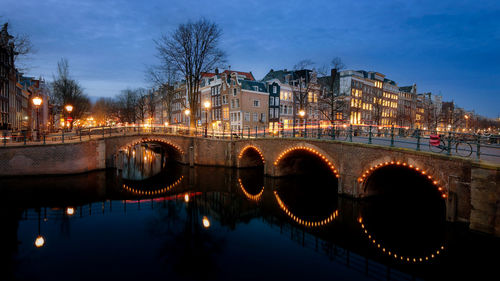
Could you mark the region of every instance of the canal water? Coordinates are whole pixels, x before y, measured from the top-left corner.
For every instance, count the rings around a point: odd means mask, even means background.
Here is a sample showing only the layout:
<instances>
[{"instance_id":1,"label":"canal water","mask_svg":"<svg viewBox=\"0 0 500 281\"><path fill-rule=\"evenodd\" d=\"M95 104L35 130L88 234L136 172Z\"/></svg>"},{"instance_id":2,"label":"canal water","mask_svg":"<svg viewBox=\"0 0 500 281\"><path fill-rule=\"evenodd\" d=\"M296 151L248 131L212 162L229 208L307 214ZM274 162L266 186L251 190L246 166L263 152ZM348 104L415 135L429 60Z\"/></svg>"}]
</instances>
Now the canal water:
<instances>
[{"instance_id":1,"label":"canal water","mask_svg":"<svg viewBox=\"0 0 500 281\"><path fill-rule=\"evenodd\" d=\"M500 239L468 231L466 226L446 223L444 203L432 185L405 171L389 170L374 174L368 185L378 195L366 200L355 200L337 195L337 179L319 168L299 176L276 178L264 177L262 168L234 169L207 167L189 167L177 164L159 147L152 145L140 145L121 153L122 169L67 176L0 178L0 216L2 225L0 233L0 280L275 280L449 280L453 279L496 280Z\"/></svg>"}]
</instances>

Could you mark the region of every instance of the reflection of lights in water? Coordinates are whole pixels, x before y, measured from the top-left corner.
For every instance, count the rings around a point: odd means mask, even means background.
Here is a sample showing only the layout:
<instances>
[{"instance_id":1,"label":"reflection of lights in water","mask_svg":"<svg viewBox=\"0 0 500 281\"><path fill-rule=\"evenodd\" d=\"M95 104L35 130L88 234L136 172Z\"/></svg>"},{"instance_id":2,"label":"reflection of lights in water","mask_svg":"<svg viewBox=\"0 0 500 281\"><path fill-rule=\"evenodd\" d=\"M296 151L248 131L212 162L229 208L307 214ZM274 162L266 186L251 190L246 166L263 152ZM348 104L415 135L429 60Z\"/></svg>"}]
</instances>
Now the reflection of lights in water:
<instances>
[{"instance_id":1,"label":"reflection of lights in water","mask_svg":"<svg viewBox=\"0 0 500 281\"><path fill-rule=\"evenodd\" d=\"M440 191L442 199L443 198L447 198L447 194L445 189L441 186L439 185L439 181L435 179L432 178L434 177L430 175L429 176L427 171L423 170L422 169L411 164L408 165L406 162L398 161L392 161L388 162L383 162L371 167L365 171L363 173L358 179L358 182L361 183L367 180L368 176L372 173L379 168L386 166L392 165L393 166L398 166L407 167L414 170L422 175L427 177L427 178L433 185L437 187L438 191Z\"/></svg>"},{"instance_id":2,"label":"reflection of lights in water","mask_svg":"<svg viewBox=\"0 0 500 281\"><path fill-rule=\"evenodd\" d=\"M147 190L149 191L138 190L130 187L125 184L122 185L123 188L129 192L134 193L140 195L156 195L170 191L171 189L180 184L183 179L184 176L181 176L179 179L170 185L167 186L161 189L155 190Z\"/></svg>"},{"instance_id":3,"label":"reflection of lights in water","mask_svg":"<svg viewBox=\"0 0 500 281\"><path fill-rule=\"evenodd\" d=\"M205 216L204 215L202 220L203 226L204 228L208 228L210 227L210 223L209 219Z\"/></svg>"},{"instance_id":4,"label":"reflection of lights in water","mask_svg":"<svg viewBox=\"0 0 500 281\"><path fill-rule=\"evenodd\" d=\"M422 262L428 261L437 257L445 248L444 246L440 246L440 248L429 255L417 257L400 255L395 252L391 250L387 249L374 238L368 231L363 223L363 219L361 217L357 220L363 230L363 232L372 244L378 249L379 249L385 254L395 259L400 261L413 263Z\"/></svg>"},{"instance_id":5,"label":"reflection of lights in water","mask_svg":"<svg viewBox=\"0 0 500 281\"><path fill-rule=\"evenodd\" d=\"M40 248L44 246L45 244L45 240L43 236L39 235L35 240L35 244L34 242L35 247Z\"/></svg>"},{"instance_id":6,"label":"reflection of lights in water","mask_svg":"<svg viewBox=\"0 0 500 281\"><path fill-rule=\"evenodd\" d=\"M74 215L75 211L76 210L72 207L68 207L66 210L66 214L69 216L70 216Z\"/></svg>"},{"instance_id":7,"label":"reflection of lights in water","mask_svg":"<svg viewBox=\"0 0 500 281\"><path fill-rule=\"evenodd\" d=\"M307 151L318 156L324 163L326 163L333 173L335 174L336 178L339 178L339 175L333 164L322 154L318 151L312 148L307 147L303 146L298 146L300 147L295 147L287 149L280 154L274 163L275 166L277 166L282 158L283 158L289 153L296 150L300 150Z\"/></svg>"},{"instance_id":8,"label":"reflection of lights in water","mask_svg":"<svg viewBox=\"0 0 500 281\"><path fill-rule=\"evenodd\" d=\"M318 227L326 225L333 221L338 215L338 210L336 210L328 217L327 218L320 221L307 221L299 218L290 212L286 205L283 202L279 196L278 197L277 191L274 191L274 194L280 208L291 218L297 223L304 226L309 227Z\"/></svg>"},{"instance_id":9,"label":"reflection of lights in water","mask_svg":"<svg viewBox=\"0 0 500 281\"><path fill-rule=\"evenodd\" d=\"M186 193L184 196L184 200L187 204L188 203L190 198L189 199L189 194Z\"/></svg>"},{"instance_id":10,"label":"reflection of lights in water","mask_svg":"<svg viewBox=\"0 0 500 281\"><path fill-rule=\"evenodd\" d=\"M258 194L254 195L251 194L246 191L244 185L243 187L242 180L240 179L238 179L239 185L244 194L247 198L251 200L258 201L260 200L262 195L264 191L264 186L263 186L261 191Z\"/></svg>"},{"instance_id":11,"label":"reflection of lights in water","mask_svg":"<svg viewBox=\"0 0 500 281\"><path fill-rule=\"evenodd\" d=\"M251 148L255 150L259 155L263 163L265 163L265 160L260 150L255 146L251 145L248 145L244 147L241 151L238 157L240 159L241 159L243 155L246 150Z\"/></svg>"}]
</instances>

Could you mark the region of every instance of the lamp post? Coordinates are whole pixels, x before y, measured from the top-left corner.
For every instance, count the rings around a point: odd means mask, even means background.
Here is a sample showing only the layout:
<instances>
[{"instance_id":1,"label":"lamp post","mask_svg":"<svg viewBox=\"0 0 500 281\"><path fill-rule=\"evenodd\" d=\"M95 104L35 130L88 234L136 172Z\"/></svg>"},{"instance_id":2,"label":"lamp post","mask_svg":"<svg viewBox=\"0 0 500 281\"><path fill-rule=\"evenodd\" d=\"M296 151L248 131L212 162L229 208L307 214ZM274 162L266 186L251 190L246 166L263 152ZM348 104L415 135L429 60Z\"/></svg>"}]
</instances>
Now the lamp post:
<instances>
[{"instance_id":1,"label":"lamp post","mask_svg":"<svg viewBox=\"0 0 500 281\"><path fill-rule=\"evenodd\" d=\"M71 123L69 124L71 129L72 129L72 120L71 116L70 115L73 110L73 106L69 104L65 106L65 108L68 113L68 117L67 120ZM71 122L70 119L70 117L71 118Z\"/></svg>"},{"instance_id":2,"label":"lamp post","mask_svg":"<svg viewBox=\"0 0 500 281\"><path fill-rule=\"evenodd\" d=\"M464 115L465 120L466 122L465 127L466 131L468 127L468 122L469 116L468 115Z\"/></svg>"},{"instance_id":3,"label":"lamp post","mask_svg":"<svg viewBox=\"0 0 500 281\"><path fill-rule=\"evenodd\" d=\"M37 96L32 99L32 102L36 109L36 137L38 141L39 139L39 108L43 101L40 97Z\"/></svg>"},{"instance_id":4,"label":"lamp post","mask_svg":"<svg viewBox=\"0 0 500 281\"><path fill-rule=\"evenodd\" d=\"M304 135L306 131L306 125L304 120L305 114L305 110L301 109L298 113L304 124Z\"/></svg>"},{"instance_id":5,"label":"lamp post","mask_svg":"<svg viewBox=\"0 0 500 281\"><path fill-rule=\"evenodd\" d=\"M208 110L209 110L211 105L209 101L205 101L204 103L205 111L205 137L207 137L208 121Z\"/></svg>"},{"instance_id":6,"label":"lamp post","mask_svg":"<svg viewBox=\"0 0 500 281\"><path fill-rule=\"evenodd\" d=\"M189 128L188 130L190 130L189 124L190 125L189 119L190 113L190 109L185 109L184 113L186 117L187 125L188 129Z\"/></svg>"}]
</instances>

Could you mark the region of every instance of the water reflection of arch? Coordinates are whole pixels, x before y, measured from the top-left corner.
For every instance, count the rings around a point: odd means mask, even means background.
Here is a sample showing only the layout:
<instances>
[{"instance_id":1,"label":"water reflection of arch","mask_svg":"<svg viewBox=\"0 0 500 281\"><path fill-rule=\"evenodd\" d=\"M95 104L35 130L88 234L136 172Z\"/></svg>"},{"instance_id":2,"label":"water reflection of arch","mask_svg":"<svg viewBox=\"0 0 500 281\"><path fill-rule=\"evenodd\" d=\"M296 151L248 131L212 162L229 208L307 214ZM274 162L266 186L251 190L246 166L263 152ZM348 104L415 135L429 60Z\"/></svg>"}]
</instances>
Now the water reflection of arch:
<instances>
[{"instance_id":1,"label":"water reflection of arch","mask_svg":"<svg viewBox=\"0 0 500 281\"><path fill-rule=\"evenodd\" d=\"M184 177L185 176L181 176L178 180L175 181L171 184L158 188L159 187L145 188L144 189L135 188L126 184L122 184L122 188L128 192L138 195L150 195L154 196L169 192L170 191L176 187L180 185Z\"/></svg>"},{"instance_id":2,"label":"water reflection of arch","mask_svg":"<svg viewBox=\"0 0 500 281\"><path fill-rule=\"evenodd\" d=\"M265 163L265 159L264 157L261 149L255 145L249 144L251 145L247 145L241 149L237 159L237 167L254 167L263 166Z\"/></svg>"},{"instance_id":3,"label":"water reflection of arch","mask_svg":"<svg viewBox=\"0 0 500 281\"><path fill-rule=\"evenodd\" d=\"M313 159L319 160L319 163L332 172L335 177L340 178L339 173L333 160L327 153L316 147L308 144L303 145L290 147L282 151L278 156L274 162L274 166L276 167L276 175L281 176L291 174L296 174L301 171L294 166L293 160L297 158L299 159L312 156L312 160ZM311 168L319 168L317 167L308 167ZM293 157L295 154L295 158Z\"/></svg>"},{"instance_id":4,"label":"water reflection of arch","mask_svg":"<svg viewBox=\"0 0 500 281\"><path fill-rule=\"evenodd\" d=\"M415 263L420 263L429 261L435 258L440 255L445 248L443 244L436 250L429 253L425 255L418 256L400 255L396 250L386 248L383 244L374 237L372 233L369 232L363 222L363 218L361 217L357 220L362 230L365 237L378 249L384 254L394 259L402 262Z\"/></svg>"},{"instance_id":5,"label":"water reflection of arch","mask_svg":"<svg viewBox=\"0 0 500 281\"><path fill-rule=\"evenodd\" d=\"M261 197L262 197L264 190L264 186L262 186L262 188L259 193L255 194L252 194L248 192L244 186L242 181L241 178L238 178L238 180L239 186L245 196L249 199L253 201L260 201Z\"/></svg>"},{"instance_id":6,"label":"water reflection of arch","mask_svg":"<svg viewBox=\"0 0 500 281\"><path fill-rule=\"evenodd\" d=\"M391 160L393 161L383 161L368 168L366 168L358 178L358 182L361 186L365 194L369 193L368 192L368 186L370 178L375 172L383 168L391 167L395 167L407 169L415 172L415 174L420 176L425 177L428 182L433 185L440 194L443 199L448 198L447 191L443 186L444 184L436 177L430 174L430 172L416 165L408 163L404 161Z\"/></svg>"},{"instance_id":7,"label":"water reflection of arch","mask_svg":"<svg viewBox=\"0 0 500 281\"><path fill-rule=\"evenodd\" d=\"M121 147L120 147L118 151L122 151L127 153L136 145L144 143L156 143L162 145L167 151L171 157L173 159L178 162L182 162L182 156L183 156L185 152L181 149L181 147L176 144L175 143L165 139L159 138L140 138L142 139L137 139Z\"/></svg>"},{"instance_id":8,"label":"water reflection of arch","mask_svg":"<svg viewBox=\"0 0 500 281\"><path fill-rule=\"evenodd\" d=\"M283 212L294 221L299 224L303 226L310 227L319 227L327 225L337 218L338 216L338 210L333 211L328 217L322 220L318 221L311 221L302 219L295 215L290 211L286 205L279 196L276 190L275 189L274 194L275 198L278 204L278 205Z\"/></svg>"}]
</instances>

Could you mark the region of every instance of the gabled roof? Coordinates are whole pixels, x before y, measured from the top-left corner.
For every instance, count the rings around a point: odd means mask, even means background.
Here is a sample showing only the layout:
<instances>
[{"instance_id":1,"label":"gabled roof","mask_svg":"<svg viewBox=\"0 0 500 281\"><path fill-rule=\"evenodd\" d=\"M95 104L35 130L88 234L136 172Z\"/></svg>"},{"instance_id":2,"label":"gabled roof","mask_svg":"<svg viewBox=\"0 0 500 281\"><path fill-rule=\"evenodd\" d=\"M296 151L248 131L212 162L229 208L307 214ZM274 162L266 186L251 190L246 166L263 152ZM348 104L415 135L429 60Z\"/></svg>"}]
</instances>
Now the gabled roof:
<instances>
[{"instance_id":1,"label":"gabled roof","mask_svg":"<svg viewBox=\"0 0 500 281\"><path fill-rule=\"evenodd\" d=\"M244 72L232 70L226 70L222 73L226 73L229 77L231 74L232 73L237 73L239 75L245 76L247 80L248 79L252 81L255 81L255 79L252 73L250 72Z\"/></svg>"},{"instance_id":2,"label":"gabled roof","mask_svg":"<svg viewBox=\"0 0 500 281\"><path fill-rule=\"evenodd\" d=\"M256 81L246 80L239 80L239 81L241 84L241 88L247 90L256 91L255 87L257 87L257 91L260 92L266 93L268 92L265 83Z\"/></svg>"}]
</instances>

